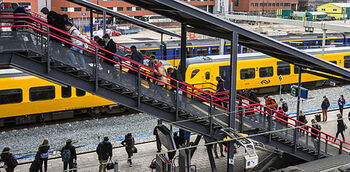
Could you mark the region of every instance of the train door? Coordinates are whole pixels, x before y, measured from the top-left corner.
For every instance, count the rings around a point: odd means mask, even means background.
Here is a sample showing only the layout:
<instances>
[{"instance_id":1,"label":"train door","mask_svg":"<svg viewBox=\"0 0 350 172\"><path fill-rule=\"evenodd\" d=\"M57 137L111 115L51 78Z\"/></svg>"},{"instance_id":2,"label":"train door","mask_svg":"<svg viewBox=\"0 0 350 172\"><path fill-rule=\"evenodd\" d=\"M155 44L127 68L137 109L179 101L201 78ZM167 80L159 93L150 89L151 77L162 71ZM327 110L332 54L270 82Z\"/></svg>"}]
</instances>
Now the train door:
<instances>
[{"instance_id":1,"label":"train door","mask_svg":"<svg viewBox=\"0 0 350 172\"><path fill-rule=\"evenodd\" d=\"M211 78L212 80L211 72L211 68L209 67L210 65L209 66L204 68L203 70L204 74L202 75L202 79L201 84L202 82L201 88L205 90L211 91L213 91L208 88L213 88L215 91L216 89L216 87L214 88L208 83L212 83ZM212 84L216 85L217 83L215 82Z\"/></svg>"},{"instance_id":2,"label":"train door","mask_svg":"<svg viewBox=\"0 0 350 172\"><path fill-rule=\"evenodd\" d=\"M224 87L225 89L229 89L230 87L230 66L220 66L219 69L220 76L221 76L223 80L224 78Z\"/></svg>"},{"instance_id":3,"label":"train door","mask_svg":"<svg viewBox=\"0 0 350 172\"><path fill-rule=\"evenodd\" d=\"M187 58L189 58L193 57L193 48L187 48Z\"/></svg>"}]
</instances>

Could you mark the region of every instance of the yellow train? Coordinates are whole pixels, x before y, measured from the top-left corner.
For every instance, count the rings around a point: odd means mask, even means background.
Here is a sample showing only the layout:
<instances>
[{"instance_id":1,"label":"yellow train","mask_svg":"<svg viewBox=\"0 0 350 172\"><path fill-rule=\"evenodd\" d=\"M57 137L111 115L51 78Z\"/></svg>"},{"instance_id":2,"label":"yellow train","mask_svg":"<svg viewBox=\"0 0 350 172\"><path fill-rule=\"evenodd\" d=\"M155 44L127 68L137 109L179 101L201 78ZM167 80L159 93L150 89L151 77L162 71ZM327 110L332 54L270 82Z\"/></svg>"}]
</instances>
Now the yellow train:
<instances>
[{"instance_id":1,"label":"yellow train","mask_svg":"<svg viewBox=\"0 0 350 172\"><path fill-rule=\"evenodd\" d=\"M281 75L283 79L282 79L281 84L285 86L292 84L297 83L298 79L298 71L293 65L261 53L252 53L248 54L238 54L237 83L237 89L256 89L261 93L275 91L277 90L280 84L279 76ZM225 82L225 87L229 89L230 68L229 55L224 55L221 56L194 57L187 60L187 66L185 79L187 83L191 84L199 88L205 89L209 91L216 91L216 77L221 75ZM327 48L323 57L321 49L309 49L304 51L346 68L350 68L350 47L341 47L337 48ZM303 86L319 86L323 84L326 79L324 78L309 74L303 74L302 77Z\"/></svg>"},{"instance_id":2,"label":"yellow train","mask_svg":"<svg viewBox=\"0 0 350 172\"><path fill-rule=\"evenodd\" d=\"M76 115L88 112L94 114L102 112L112 113L114 111L119 111L123 107L117 107L114 102L104 99L81 90L70 87L64 87L30 75L26 74L14 69L7 69L3 70L0 70L0 126L17 124L30 123L40 120L48 121L66 118L72 118ZM31 114L46 114L41 116Z\"/></svg>"}]
</instances>

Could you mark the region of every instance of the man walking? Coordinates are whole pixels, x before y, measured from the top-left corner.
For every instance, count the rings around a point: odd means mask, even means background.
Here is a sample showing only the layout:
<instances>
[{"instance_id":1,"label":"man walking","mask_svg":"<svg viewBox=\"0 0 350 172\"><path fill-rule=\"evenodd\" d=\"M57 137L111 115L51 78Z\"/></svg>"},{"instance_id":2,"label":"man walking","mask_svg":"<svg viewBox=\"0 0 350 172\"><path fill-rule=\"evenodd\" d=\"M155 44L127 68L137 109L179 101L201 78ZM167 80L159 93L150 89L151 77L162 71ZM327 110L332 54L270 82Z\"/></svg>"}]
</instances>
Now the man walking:
<instances>
[{"instance_id":1,"label":"man walking","mask_svg":"<svg viewBox=\"0 0 350 172\"><path fill-rule=\"evenodd\" d=\"M75 148L72 144L72 140L70 139L69 138L66 142L66 145L62 148L61 153L62 160L64 164L64 171L66 171L69 165L69 170L67 171L73 171L73 163L76 162L77 157Z\"/></svg>"},{"instance_id":2,"label":"man walking","mask_svg":"<svg viewBox=\"0 0 350 172\"><path fill-rule=\"evenodd\" d=\"M345 104L345 100L343 96L342 94L338 100L338 103L340 114L343 115L343 109Z\"/></svg>"},{"instance_id":3,"label":"man walking","mask_svg":"<svg viewBox=\"0 0 350 172\"><path fill-rule=\"evenodd\" d=\"M111 161L112 155L112 145L109 141L109 139L106 135L106 137L104 137L104 141L100 143L99 144L96 150L96 153L98 154L99 164L100 162L99 168L99 172L106 172L106 168L109 158Z\"/></svg>"}]
</instances>

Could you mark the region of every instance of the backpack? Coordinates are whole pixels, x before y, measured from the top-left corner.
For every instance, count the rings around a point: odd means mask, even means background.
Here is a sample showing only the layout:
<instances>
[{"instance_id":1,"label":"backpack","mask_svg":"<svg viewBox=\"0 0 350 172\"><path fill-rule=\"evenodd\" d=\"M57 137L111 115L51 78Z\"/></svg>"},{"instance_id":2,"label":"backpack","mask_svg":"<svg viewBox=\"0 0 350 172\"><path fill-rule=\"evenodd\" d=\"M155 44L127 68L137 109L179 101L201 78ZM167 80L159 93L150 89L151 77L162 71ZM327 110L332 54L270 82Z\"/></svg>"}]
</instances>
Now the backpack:
<instances>
[{"instance_id":1,"label":"backpack","mask_svg":"<svg viewBox=\"0 0 350 172\"><path fill-rule=\"evenodd\" d=\"M283 102L282 104L282 108L284 112L287 112L288 110L288 106L286 102Z\"/></svg>"},{"instance_id":2,"label":"backpack","mask_svg":"<svg viewBox=\"0 0 350 172\"><path fill-rule=\"evenodd\" d=\"M276 107L272 109L276 109L275 110L279 107L278 106L275 99L271 99L271 104L276 104Z\"/></svg>"},{"instance_id":3,"label":"backpack","mask_svg":"<svg viewBox=\"0 0 350 172\"><path fill-rule=\"evenodd\" d=\"M13 156L11 156L6 164L8 167L15 168L18 164L17 158L16 160Z\"/></svg>"},{"instance_id":4,"label":"backpack","mask_svg":"<svg viewBox=\"0 0 350 172\"><path fill-rule=\"evenodd\" d=\"M30 172L39 172L39 170L41 166L41 165L38 159L35 159L31 164L29 171Z\"/></svg>"},{"instance_id":5,"label":"backpack","mask_svg":"<svg viewBox=\"0 0 350 172\"><path fill-rule=\"evenodd\" d=\"M62 155L62 159L64 162L68 162L71 158L71 152L69 148L67 148L63 150Z\"/></svg>"}]
</instances>

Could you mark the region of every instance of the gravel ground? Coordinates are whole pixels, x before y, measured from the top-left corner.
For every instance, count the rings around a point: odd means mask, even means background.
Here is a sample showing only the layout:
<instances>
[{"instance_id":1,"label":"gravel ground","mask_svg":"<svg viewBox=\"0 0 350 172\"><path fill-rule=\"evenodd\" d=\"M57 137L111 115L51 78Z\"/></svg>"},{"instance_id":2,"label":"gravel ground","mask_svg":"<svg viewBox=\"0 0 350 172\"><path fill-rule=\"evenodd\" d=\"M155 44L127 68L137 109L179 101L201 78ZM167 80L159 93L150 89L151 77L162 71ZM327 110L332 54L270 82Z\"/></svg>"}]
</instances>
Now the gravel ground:
<instances>
[{"instance_id":1,"label":"gravel ground","mask_svg":"<svg viewBox=\"0 0 350 172\"><path fill-rule=\"evenodd\" d=\"M12 152L18 155L26 155L36 153L38 146L44 138L49 138L52 150L59 150L65 143L65 139L71 139L75 142L74 145L79 147L78 151L80 152L94 149L94 144L98 143L104 136L109 136L111 141L123 138L128 132L132 132L136 136L150 135L153 133L153 129L157 122L156 118L146 114L141 113L137 114L92 120L80 121L69 123L60 124L17 130L2 132L0 136L0 149L8 145L12 150ZM350 102L350 96L349 91L345 89L350 87L348 84L347 86L335 87L313 90L309 90L309 99L302 102L302 110L320 109L323 95L326 95L329 99L331 105L337 105L337 100L342 93L347 101ZM289 108L289 112L296 112L296 102L297 98L291 96L289 94L282 94L282 97L288 102ZM281 95L271 95L277 102ZM150 140L154 137L147 138L143 140ZM261 96L260 98L261 102L264 102ZM120 142L114 142L115 146Z\"/></svg>"}]
</instances>

